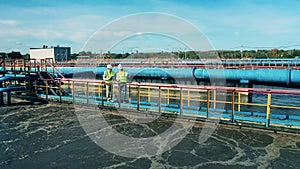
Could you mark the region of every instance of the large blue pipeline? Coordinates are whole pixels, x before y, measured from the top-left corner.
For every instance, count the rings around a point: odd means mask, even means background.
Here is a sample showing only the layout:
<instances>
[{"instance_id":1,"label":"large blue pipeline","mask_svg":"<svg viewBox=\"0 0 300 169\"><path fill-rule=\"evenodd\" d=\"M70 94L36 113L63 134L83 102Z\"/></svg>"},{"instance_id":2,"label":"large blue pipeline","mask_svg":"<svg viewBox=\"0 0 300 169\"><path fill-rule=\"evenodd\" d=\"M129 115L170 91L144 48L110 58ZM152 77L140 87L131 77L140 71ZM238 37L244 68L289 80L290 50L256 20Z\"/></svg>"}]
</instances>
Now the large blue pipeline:
<instances>
[{"instance_id":1,"label":"large blue pipeline","mask_svg":"<svg viewBox=\"0 0 300 169\"><path fill-rule=\"evenodd\" d=\"M274 83L281 84L285 86L294 85L296 85L300 83L300 70L286 69L256 69L252 70L248 69L243 70L237 69L196 69L194 73L196 79L220 78L225 77L226 80L247 80L252 82L263 83Z\"/></svg>"},{"instance_id":2,"label":"large blue pipeline","mask_svg":"<svg viewBox=\"0 0 300 169\"><path fill-rule=\"evenodd\" d=\"M220 69L186 68L124 68L131 76L135 76L147 78L163 77L167 78L180 79L191 79L191 78L199 80L221 79L225 79L229 81L239 81L243 80L255 83L266 83L273 84L271 83L281 84L282 86L299 85L300 83L300 70L288 69L256 69L252 70L248 69ZM106 68L104 67L56 67L62 74L67 75L86 72L92 72L98 76L102 76ZM113 69L113 71L117 72L117 69Z\"/></svg>"},{"instance_id":3,"label":"large blue pipeline","mask_svg":"<svg viewBox=\"0 0 300 169\"><path fill-rule=\"evenodd\" d=\"M176 78L189 78L194 77L193 72L194 74L194 69L192 68L124 68L131 76L148 77L157 77ZM63 75L68 75L77 74L85 72L92 72L96 75L101 77L106 69L105 67L71 67L73 68L67 67L56 67L56 69L60 71ZM115 72L119 71L115 67L113 70ZM50 71L51 69L47 70Z\"/></svg>"},{"instance_id":4,"label":"large blue pipeline","mask_svg":"<svg viewBox=\"0 0 300 169\"><path fill-rule=\"evenodd\" d=\"M224 79L227 81L248 81L252 83L267 84L279 84L282 86L300 86L300 70L290 69L233 69L225 69L203 68L159 68L157 67L153 68L123 68L133 77L153 78L178 79L195 79L199 81L204 80L208 81L212 79ZM69 77L73 75L79 74L83 75L88 72L101 77L106 69L106 67L57 67L55 68L65 76ZM53 68L48 68L47 71L51 72ZM114 68L113 71L117 72L117 68Z\"/></svg>"},{"instance_id":5,"label":"large blue pipeline","mask_svg":"<svg viewBox=\"0 0 300 169\"><path fill-rule=\"evenodd\" d=\"M166 61L162 63L165 65L172 65L172 64L176 65L180 64L189 65L209 65L238 66L236 65L244 66L248 65L247 66L251 65L256 66L300 66L300 58L287 58L283 59L275 58L269 58L265 59L224 59L220 60L216 59L209 60L205 59L198 59L182 60L179 62L174 62L170 61L170 62ZM112 62L112 64L118 64L120 63L124 65L139 65L148 64L141 61L134 61L118 60L118 62ZM88 62L80 62L76 63L77 66L81 64L90 64L90 62L86 61ZM103 64L104 65L106 63L102 63L99 65Z\"/></svg>"}]
</instances>

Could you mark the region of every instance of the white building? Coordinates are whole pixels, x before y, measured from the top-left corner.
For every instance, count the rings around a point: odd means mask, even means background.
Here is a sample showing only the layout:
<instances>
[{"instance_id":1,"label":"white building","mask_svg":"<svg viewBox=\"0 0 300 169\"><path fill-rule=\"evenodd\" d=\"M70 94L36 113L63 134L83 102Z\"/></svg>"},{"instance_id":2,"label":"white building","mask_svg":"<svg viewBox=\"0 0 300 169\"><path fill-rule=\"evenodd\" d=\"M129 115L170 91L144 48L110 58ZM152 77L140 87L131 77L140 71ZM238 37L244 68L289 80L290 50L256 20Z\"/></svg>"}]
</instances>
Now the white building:
<instances>
[{"instance_id":1,"label":"white building","mask_svg":"<svg viewBox=\"0 0 300 169\"><path fill-rule=\"evenodd\" d=\"M52 47L48 48L48 47L44 45L43 48L30 48L30 57L31 59L35 59L38 61L41 59L49 58L53 58L54 62L57 61L66 61L70 60L71 48L69 47L58 47L60 46Z\"/></svg>"}]
</instances>

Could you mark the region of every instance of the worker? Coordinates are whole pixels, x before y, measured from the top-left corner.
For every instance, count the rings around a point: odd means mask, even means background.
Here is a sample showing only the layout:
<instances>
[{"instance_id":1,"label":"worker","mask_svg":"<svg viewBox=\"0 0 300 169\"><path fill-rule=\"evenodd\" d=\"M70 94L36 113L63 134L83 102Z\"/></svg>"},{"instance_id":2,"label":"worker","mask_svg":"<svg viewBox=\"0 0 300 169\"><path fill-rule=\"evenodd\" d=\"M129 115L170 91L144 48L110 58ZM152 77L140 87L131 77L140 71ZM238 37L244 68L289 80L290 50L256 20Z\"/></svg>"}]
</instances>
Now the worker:
<instances>
[{"instance_id":1,"label":"worker","mask_svg":"<svg viewBox=\"0 0 300 169\"><path fill-rule=\"evenodd\" d=\"M127 102L126 98L127 86L128 78L128 74L123 68L121 64L118 65L118 70L117 74L116 79L118 83L119 95L119 102Z\"/></svg>"},{"instance_id":2,"label":"worker","mask_svg":"<svg viewBox=\"0 0 300 169\"><path fill-rule=\"evenodd\" d=\"M112 69L112 65L110 64L107 65L107 70L104 72L103 79L105 81L106 89L106 98L108 102L112 102L113 100L112 101L113 91L113 87L114 73Z\"/></svg>"}]
</instances>

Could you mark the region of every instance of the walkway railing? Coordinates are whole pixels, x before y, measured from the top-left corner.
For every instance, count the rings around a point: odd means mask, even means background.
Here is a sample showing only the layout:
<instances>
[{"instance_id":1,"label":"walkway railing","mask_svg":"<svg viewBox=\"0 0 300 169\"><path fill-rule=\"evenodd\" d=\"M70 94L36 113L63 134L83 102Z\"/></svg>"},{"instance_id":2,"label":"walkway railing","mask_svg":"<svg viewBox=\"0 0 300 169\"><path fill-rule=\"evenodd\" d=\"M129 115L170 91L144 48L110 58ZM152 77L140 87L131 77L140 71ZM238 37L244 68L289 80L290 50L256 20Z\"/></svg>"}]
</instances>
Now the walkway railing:
<instances>
[{"instance_id":1,"label":"walkway railing","mask_svg":"<svg viewBox=\"0 0 300 169\"><path fill-rule=\"evenodd\" d=\"M44 88L45 92L38 95L47 99L52 98L60 99L58 101L68 100L77 103L97 104L103 107L108 106L112 106L118 108L129 108L139 110L145 110L177 116L186 117L193 117L205 119L217 119L231 123L237 124L243 122L259 124L263 124L267 127L272 126L277 126L293 128L300 128L300 90L283 90L267 89L245 88L226 87L216 86L198 86L173 84L141 83L127 83L127 102L120 102L118 88L116 82L114 85L114 102L107 102L105 96L106 89L103 81L99 80L59 79L59 86L54 86L50 84L51 79L43 79L47 81L46 85L36 85L36 88ZM57 91L58 96L52 96L47 92L50 87ZM70 96L63 96L62 90L69 92Z\"/></svg>"},{"instance_id":2,"label":"walkway railing","mask_svg":"<svg viewBox=\"0 0 300 169\"><path fill-rule=\"evenodd\" d=\"M190 67L205 68L219 68L242 69L264 69L262 68L271 69L299 69L300 59L290 59L286 58L278 59L221 59L223 60L217 59L199 59L177 60L166 60L159 62L156 60L138 58L140 59L132 59L126 58L128 59L111 59L109 63L121 63L122 65L126 65L126 67L149 67L153 66L158 67L179 67L186 68ZM106 65L107 63L97 59L89 59L87 60L79 60L77 61L73 60L66 62L57 62L57 66L61 67L75 67L73 66L84 67L86 66L91 67L91 66L95 67L99 65Z\"/></svg>"}]
</instances>

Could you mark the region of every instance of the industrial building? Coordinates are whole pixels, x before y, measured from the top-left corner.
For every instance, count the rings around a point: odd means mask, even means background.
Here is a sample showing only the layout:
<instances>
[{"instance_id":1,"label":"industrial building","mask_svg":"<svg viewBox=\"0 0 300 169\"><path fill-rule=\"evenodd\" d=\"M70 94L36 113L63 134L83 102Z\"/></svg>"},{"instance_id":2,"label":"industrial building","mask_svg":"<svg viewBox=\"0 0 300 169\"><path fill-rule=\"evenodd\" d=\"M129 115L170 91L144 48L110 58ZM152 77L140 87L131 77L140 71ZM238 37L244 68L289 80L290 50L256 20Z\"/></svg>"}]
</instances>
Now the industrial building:
<instances>
[{"instance_id":1,"label":"industrial building","mask_svg":"<svg viewBox=\"0 0 300 169\"><path fill-rule=\"evenodd\" d=\"M30 58L38 60L48 58L53 58L54 61L66 61L70 60L71 48L69 47L62 47L58 46L58 45L54 47L52 45L49 49L47 45L43 45L43 48L30 48Z\"/></svg>"}]
</instances>

